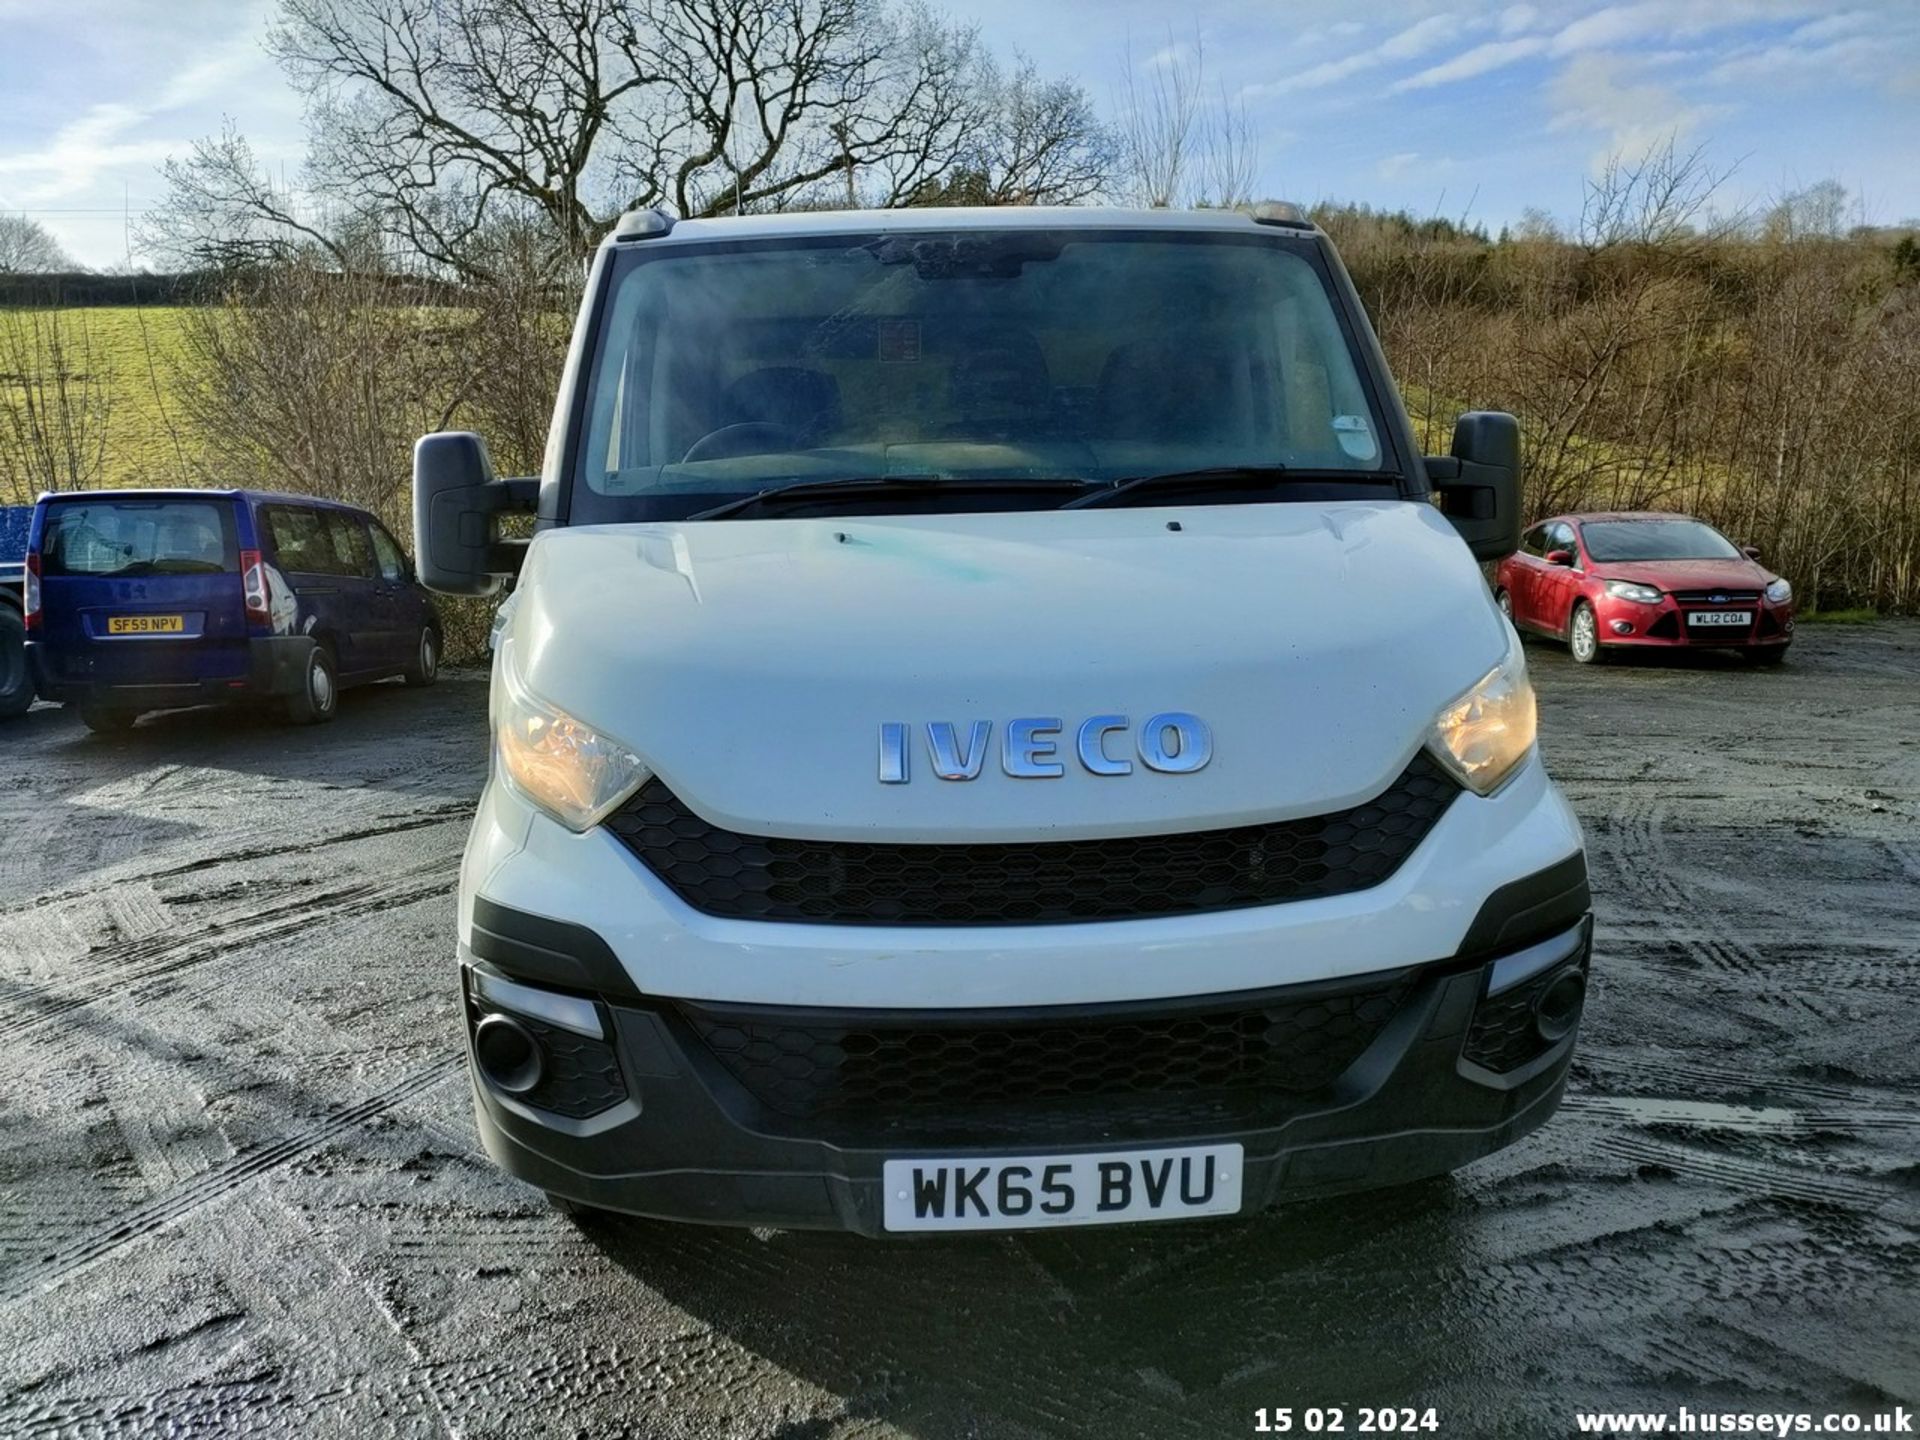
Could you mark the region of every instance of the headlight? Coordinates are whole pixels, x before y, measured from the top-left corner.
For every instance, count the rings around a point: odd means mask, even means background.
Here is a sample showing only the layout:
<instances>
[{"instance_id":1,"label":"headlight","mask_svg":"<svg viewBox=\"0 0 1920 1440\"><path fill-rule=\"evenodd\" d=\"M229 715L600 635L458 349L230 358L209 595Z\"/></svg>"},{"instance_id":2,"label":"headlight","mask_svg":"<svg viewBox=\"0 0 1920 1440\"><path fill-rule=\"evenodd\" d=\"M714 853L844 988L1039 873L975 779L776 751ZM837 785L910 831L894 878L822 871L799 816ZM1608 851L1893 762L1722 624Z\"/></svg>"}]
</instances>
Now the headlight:
<instances>
[{"instance_id":1,"label":"headlight","mask_svg":"<svg viewBox=\"0 0 1920 1440\"><path fill-rule=\"evenodd\" d=\"M1434 723L1428 747L1461 782L1482 796L1492 794L1516 771L1533 746L1536 736L1536 705L1520 648L1515 644L1504 661L1469 690L1443 708Z\"/></svg>"},{"instance_id":2,"label":"headlight","mask_svg":"<svg viewBox=\"0 0 1920 1440\"><path fill-rule=\"evenodd\" d=\"M500 642L492 719L498 770L514 790L574 832L586 831L619 806L649 777L641 759L620 744L532 694L518 677L512 638Z\"/></svg>"},{"instance_id":3,"label":"headlight","mask_svg":"<svg viewBox=\"0 0 1920 1440\"><path fill-rule=\"evenodd\" d=\"M1792 589L1790 584L1785 578L1776 578L1765 588L1765 596L1768 601L1774 604L1783 604L1789 602L1792 597Z\"/></svg>"},{"instance_id":4,"label":"headlight","mask_svg":"<svg viewBox=\"0 0 1920 1440\"><path fill-rule=\"evenodd\" d=\"M1660 601L1662 592L1655 587L1622 580L1612 580L1605 583L1606 593L1610 596L1640 603L1652 604Z\"/></svg>"}]
</instances>

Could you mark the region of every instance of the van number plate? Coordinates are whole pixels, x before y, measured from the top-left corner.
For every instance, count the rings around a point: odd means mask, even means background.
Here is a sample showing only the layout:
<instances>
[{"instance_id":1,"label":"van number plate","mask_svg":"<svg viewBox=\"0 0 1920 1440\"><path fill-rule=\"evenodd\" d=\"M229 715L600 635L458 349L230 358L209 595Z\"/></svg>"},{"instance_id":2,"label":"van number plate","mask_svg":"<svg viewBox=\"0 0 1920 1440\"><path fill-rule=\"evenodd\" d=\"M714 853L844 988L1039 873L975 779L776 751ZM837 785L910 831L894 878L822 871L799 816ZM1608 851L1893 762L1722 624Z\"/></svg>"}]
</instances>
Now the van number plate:
<instances>
[{"instance_id":1,"label":"van number plate","mask_svg":"<svg viewBox=\"0 0 1920 1440\"><path fill-rule=\"evenodd\" d=\"M1751 624L1753 613L1741 611L1694 611L1687 614L1689 626L1706 627L1720 626L1725 627L1743 627Z\"/></svg>"},{"instance_id":2,"label":"van number plate","mask_svg":"<svg viewBox=\"0 0 1920 1440\"><path fill-rule=\"evenodd\" d=\"M1176 1219L1233 1214L1241 1209L1243 1150L1239 1143L1189 1148L991 1159L909 1159L884 1162L884 1226L888 1231L993 1230Z\"/></svg>"},{"instance_id":3,"label":"van number plate","mask_svg":"<svg viewBox=\"0 0 1920 1440\"><path fill-rule=\"evenodd\" d=\"M108 634L175 634L184 632L184 616L175 615L116 616L108 618Z\"/></svg>"}]
</instances>

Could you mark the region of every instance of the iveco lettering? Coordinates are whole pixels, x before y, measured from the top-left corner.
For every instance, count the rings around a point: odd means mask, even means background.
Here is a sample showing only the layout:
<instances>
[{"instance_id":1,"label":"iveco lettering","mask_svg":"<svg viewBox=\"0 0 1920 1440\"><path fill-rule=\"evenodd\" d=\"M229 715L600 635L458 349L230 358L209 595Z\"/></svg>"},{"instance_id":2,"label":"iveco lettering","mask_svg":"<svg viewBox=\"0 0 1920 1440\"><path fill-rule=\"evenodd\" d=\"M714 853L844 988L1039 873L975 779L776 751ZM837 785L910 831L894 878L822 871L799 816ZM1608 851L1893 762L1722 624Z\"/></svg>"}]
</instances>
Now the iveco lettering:
<instances>
[{"instance_id":1,"label":"iveco lettering","mask_svg":"<svg viewBox=\"0 0 1920 1440\"><path fill-rule=\"evenodd\" d=\"M1211 736L1204 722L1192 715L1169 713L1151 717L1139 738L1139 759L1146 767L1166 773L1185 773L1201 769L1211 757ZM1013 719L1005 728L1002 767L1009 776L1032 778L1064 776L1065 763L1054 758L1063 722L1054 717ZM992 730L991 721L974 721L962 742L954 725L942 721L926 725L928 759L933 773L943 780L971 780L980 775ZM1130 727L1126 716L1100 714L1078 725L1073 746L1081 766L1094 775L1125 775L1133 772L1133 761L1110 754L1106 737L1117 732L1125 736ZM907 783L911 778L909 727L895 722L881 726L880 780L887 784Z\"/></svg>"},{"instance_id":2,"label":"iveco lettering","mask_svg":"<svg viewBox=\"0 0 1920 1440\"><path fill-rule=\"evenodd\" d=\"M480 1134L495 1161L569 1210L899 1235L1232 1218L1290 1199L1400 1183L1466 1165L1546 1122L1560 1100L1585 1001L1592 922L1580 832L1535 749L1535 703L1518 639L1477 567L1516 548L1522 449L1512 416L1464 413L1446 455L1423 455L1353 287L1326 236L1287 205L1238 212L923 209L684 221L632 212L596 253L538 478L496 478L479 436L431 434L415 450L415 519L422 579L450 595L509 593L494 629L490 774L465 854L455 943Z\"/></svg>"}]
</instances>

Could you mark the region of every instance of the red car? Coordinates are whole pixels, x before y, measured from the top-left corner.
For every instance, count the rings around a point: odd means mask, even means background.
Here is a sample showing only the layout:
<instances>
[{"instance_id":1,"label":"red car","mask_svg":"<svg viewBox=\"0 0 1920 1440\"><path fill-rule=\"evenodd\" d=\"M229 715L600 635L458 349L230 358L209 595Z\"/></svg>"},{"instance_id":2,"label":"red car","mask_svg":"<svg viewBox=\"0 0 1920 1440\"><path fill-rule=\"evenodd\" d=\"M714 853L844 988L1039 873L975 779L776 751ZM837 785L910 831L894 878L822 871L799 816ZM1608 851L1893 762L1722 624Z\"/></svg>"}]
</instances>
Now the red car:
<instances>
[{"instance_id":1,"label":"red car","mask_svg":"<svg viewBox=\"0 0 1920 1440\"><path fill-rule=\"evenodd\" d=\"M1691 517L1659 512L1605 512L1558 516L1526 530L1520 549L1499 563L1495 599L1518 629L1566 640L1577 663L1596 663L1617 647L1737 648L1759 663L1774 664L1784 659L1794 628L1791 585L1759 564L1757 549L1737 546L1712 527Z\"/></svg>"}]
</instances>

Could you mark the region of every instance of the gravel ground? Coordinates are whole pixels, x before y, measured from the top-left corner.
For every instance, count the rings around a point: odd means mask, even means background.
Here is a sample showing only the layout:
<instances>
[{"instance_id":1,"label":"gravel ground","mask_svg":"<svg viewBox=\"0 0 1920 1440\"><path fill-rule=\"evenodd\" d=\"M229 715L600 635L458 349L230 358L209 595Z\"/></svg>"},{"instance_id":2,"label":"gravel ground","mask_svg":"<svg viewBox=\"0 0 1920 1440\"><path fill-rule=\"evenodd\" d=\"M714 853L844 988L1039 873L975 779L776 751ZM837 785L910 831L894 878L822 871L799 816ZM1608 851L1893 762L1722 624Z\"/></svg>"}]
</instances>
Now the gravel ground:
<instances>
[{"instance_id":1,"label":"gravel ground","mask_svg":"<svg viewBox=\"0 0 1920 1440\"><path fill-rule=\"evenodd\" d=\"M1920 1021L1920 625L1803 631L1780 672L1712 658L1576 670L1556 647L1533 646L1549 763L1588 827L1599 927L1594 992L1573 1085L1559 1118L1516 1147L1445 1181L1230 1223L885 1245L850 1238L617 1223L583 1233L484 1161L471 1129L450 962L457 857L483 769L484 687L473 680L351 693L333 727L302 732L238 713L175 712L106 740L45 705L0 732L0 1017L0 1434L858 1436L1245 1435L1259 1405L1434 1406L1444 1435L1571 1434L1576 1408L1880 1411L1920 1397Z\"/></svg>"}]
</instances>

